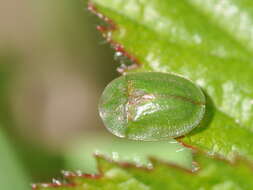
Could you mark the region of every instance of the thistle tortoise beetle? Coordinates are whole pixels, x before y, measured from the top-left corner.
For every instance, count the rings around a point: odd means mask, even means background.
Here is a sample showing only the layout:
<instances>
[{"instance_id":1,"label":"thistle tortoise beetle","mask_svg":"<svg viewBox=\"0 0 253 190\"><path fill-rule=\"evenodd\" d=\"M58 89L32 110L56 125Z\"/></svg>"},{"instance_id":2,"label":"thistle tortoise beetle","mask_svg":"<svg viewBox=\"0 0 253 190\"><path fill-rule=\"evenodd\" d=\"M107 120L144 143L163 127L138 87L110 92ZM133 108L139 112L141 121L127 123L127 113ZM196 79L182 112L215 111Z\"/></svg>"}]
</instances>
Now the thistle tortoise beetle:
<instances>
[{"instance_id":1,"label":"thistle tortoise beetle","mask_svg":"<svg viewBox=\"0 0 253 190\"><path fill-rule=\"evenodd\" d=\"M141 72L137 73L131 73L117 78L107 85L101 97L99 105L99 113L107 129L116 136L136 140L144 140L149 141L180 137L186 134L199 125L205 113L205 96L200 88L190 81L177 75L168 73L150 72Z\"/></svg>"}]
</instances>

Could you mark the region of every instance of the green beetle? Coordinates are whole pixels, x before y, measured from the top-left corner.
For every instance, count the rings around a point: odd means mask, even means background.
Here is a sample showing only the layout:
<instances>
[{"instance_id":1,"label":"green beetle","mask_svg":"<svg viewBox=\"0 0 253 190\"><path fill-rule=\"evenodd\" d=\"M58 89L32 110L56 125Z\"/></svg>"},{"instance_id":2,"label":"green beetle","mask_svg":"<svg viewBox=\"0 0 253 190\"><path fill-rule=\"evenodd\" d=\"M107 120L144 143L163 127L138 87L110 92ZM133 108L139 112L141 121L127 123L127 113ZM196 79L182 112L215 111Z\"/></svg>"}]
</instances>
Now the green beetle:
<instances>
[{"instance_id":1,"label":"green beetle","mask_svg":"<svg viewBox=\"0 0 253 190\"><path fill-rule=\"evenodd\" d=\"M199 124L203 117L205 112L205 96L200 88L190 81L177 75L168 73L150 72L142 72L138 73L133 73L122 76L112 81L105 89L101 97L99 105L99 113L107 129L116 136L136 140L144 140L149 141L180 137L188 133Z\"/></svg>"}]
</instances>

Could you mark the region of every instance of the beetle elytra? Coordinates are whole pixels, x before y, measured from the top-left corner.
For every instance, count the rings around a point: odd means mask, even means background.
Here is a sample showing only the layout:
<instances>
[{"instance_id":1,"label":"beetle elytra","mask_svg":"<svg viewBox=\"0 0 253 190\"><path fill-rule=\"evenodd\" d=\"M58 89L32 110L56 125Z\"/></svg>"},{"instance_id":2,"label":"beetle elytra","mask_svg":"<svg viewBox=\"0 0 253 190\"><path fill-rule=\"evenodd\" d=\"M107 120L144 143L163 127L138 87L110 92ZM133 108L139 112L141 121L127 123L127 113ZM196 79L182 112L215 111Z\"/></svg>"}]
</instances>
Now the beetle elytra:
<instances>
[{"instance_id":1,"label":"beetle elytra","mask_svg":"<svg viewBox=\"0 0 253 190\"><path fill-rule=\"evenodd\" d=\"M138 73L131 73L117 78L107 85L101 97L99 105L99 113L107 129L117 136L135 140L144 140L149 141L180 137L186 134L199 125L205 113L205 96L200 88L191 81L177 75L168 73L150 72L142 72Z\"/></svg>"}]
</instances>

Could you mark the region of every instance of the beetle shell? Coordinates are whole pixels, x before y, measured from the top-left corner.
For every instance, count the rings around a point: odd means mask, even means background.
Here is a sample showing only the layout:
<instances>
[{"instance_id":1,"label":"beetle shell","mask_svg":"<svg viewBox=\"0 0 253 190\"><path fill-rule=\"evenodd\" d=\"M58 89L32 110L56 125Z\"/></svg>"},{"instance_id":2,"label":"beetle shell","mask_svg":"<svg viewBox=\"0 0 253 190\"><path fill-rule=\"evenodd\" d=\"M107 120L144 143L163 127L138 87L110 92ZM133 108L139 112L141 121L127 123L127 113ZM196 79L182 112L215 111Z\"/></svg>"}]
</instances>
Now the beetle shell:
<instances>
[{"instance_id":1,"label":"beetle shell","mask_svg":"<svg viewBox=\"0 0 253 190\"><path fill-rule=\"evenodd\" d=\"M147 140L145 141L159 140L179 137L185 135L197 126L198 126L204 115L205 111L205 97L200 88L190 81L177 75L168 73L150 72L144 72L142 73L133 73L117 78L107 85L101 97L99 105L99 113L107 129L116 136L136 140Z\"/></svg>"}]
</instances>

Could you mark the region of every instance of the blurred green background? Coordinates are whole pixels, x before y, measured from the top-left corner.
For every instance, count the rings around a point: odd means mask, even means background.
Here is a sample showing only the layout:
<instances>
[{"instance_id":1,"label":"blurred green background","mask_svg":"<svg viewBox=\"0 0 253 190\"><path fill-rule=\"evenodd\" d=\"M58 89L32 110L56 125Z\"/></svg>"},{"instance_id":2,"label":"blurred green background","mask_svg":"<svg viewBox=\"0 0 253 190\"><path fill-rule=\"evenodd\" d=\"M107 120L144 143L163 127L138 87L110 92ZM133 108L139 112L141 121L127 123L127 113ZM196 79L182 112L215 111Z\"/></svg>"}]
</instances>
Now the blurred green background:
<instances>
[{"instance_id":1,"label":"blurred green background","mask_svg":"<svg viewBox=\"0 0 253 190\"><path fill-rule=\"evenodd\" d=\"M117 76L116 68L118 64L113 58L113 51L97 31L95 25L102 22L87 10L87 2L78 0L39 0L35 1L29 0L17 0L9 1L1 2L0 11L0 95L0 189L9 190L17 189L21 190L31 189L30 184L38 182L49 182L53 178L60 178L62 170L74 170L87 168L86 172L94 172L92 160L84 157L94 151L92 147L107 135L112 138L105 129L97 114L97 104L100 94L107 83ZM173 145L171 150L176 152L177 146ZM174 159L178 160L180 156L176 155ZM183 161L185 156L180 153ZM82 163L82 156L85 161Z\"/></svg>"}]
</instances>

